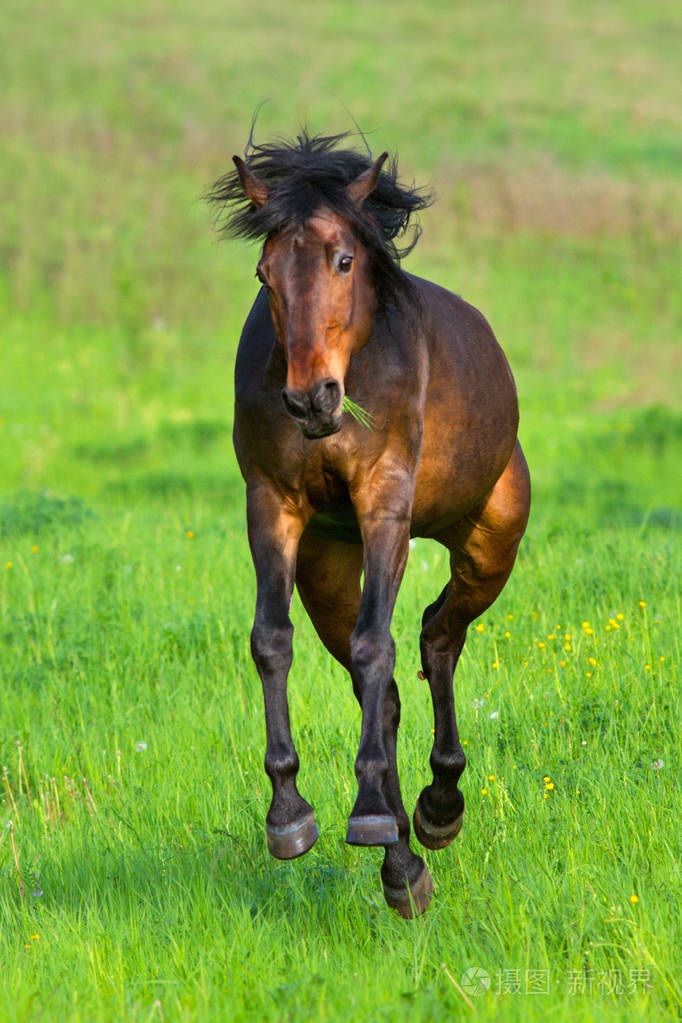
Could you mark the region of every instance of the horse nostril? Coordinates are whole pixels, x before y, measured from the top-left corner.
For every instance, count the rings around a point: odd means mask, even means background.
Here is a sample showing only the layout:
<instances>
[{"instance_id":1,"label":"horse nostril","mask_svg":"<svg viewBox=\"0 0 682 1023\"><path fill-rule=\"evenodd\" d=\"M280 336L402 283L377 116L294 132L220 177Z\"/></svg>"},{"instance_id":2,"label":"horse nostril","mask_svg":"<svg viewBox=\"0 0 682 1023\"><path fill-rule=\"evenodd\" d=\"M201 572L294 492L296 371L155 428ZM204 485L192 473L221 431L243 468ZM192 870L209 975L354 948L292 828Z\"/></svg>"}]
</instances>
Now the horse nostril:
<instances>
[{"instance_id":1,"label":"horse nostril","mask_svg":"<svg viewBox=\"0 0 682 1023\"><path fill-rule=\"evenodd\" d=\"M332 413L337 407L339 403L341 393L339 384L334 378L329 378L317 384L310 395L310 399L312 408L320 412Z\"/></svg>"},{"instance_id":2,"label":"horse nostril","mask_svg":"<svg viewBox=\"0 0 682 1023\"><path fill-rule=\"evenodd\" d=\"M305 396L290 391L284 387L281 393L284 405L288 413L295 419L302 420L306 418L308 413L308 405Z\"/></svg>"}]
</instances>

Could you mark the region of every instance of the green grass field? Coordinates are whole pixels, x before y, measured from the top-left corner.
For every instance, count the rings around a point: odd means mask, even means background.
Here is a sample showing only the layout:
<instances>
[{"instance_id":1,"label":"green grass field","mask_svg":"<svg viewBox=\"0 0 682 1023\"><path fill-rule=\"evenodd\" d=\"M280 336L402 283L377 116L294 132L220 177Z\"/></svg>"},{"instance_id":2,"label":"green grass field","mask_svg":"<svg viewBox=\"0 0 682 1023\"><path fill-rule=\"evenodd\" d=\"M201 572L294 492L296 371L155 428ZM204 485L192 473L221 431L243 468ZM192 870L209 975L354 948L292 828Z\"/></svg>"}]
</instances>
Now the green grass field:
<instances>
[{"instance_id":1,"label":"green grass field","mask_svg":"<svg viewBox=\"0 0 682 1023\"><path fill-rule=\"evenodd\" d=\"M406 1020L674 1020L680 1017L680 614L682 405L681 370L679 12L673 2L444 3L259 4L64 0L35 8L6 0L0 18L4 30L0 226L0 634L0 1017L3 1021ZM429 913L408 924L385 907L378 873L382 852L345 846L345 823L354 799L359 718L348 680L323 650L298 602L290 693L302 792L315 806L321 839L305 858L286 864L268 857L263 823L269 802L260 685L248 651L255 588L245 534L243 489L231 449L232 369L240 327L255 293L255 249L216 242L200 194L243 148L256 104L266 97L256 132L292 134L304 118L313 130L343 131L355 116L376 148L399 151L403 175L436 187L438 203L422 217L423 237L406 266L461 293L488 316L516 372L521 404L521 436L534 480L534 508L515 572L499 600L471 632L455 678L458 714L467 756L465 828L450 849L426 855L436 887ZM427 686L418 680L418 617L446 580L445 551L419 540L411 554L394 621L403 709L398 755L407 807L427 781L432 722ZM478 968L490 976L489 990L477 995L463 974Z\"/></svg>"}]
</instances>

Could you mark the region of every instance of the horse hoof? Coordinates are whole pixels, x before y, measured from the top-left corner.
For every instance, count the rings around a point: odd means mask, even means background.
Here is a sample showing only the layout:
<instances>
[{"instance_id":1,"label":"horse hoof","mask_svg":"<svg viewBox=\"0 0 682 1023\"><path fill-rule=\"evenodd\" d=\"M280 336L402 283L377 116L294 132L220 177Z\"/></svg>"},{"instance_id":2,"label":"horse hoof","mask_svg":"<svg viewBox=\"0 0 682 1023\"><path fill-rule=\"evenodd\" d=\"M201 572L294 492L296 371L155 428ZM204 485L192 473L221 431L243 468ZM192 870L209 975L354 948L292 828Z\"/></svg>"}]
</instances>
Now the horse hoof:
<instances>
[{"instance_id":1,"label":"horse hoof","mask_svg":"<svg viewBox=\"0 0 682 1023\"><path fill-rule=\"evenodd\" d=\"M423 869L418 879L408 888L395 889L383 883L384 896L388 906L394 909L405 919L411 919L424 913L430 904L433 891L433 881L425 863Z\"/></svg>"},{"instance_id":2,"label":"horse hoof","mask_svg":"<svg viewBox=\"0 0 682 1023\"><path fill-rule=\"evenodd\" d=\"M281 826L266 824L268 851L275 857L282 860L289 860L305 854L316 843L319 833L312 812L300 821Z\"/></svg>"},{"instance_id":3,"label":"horse hoof","mask_svg":"<svg viewBox=\"0 0 682 1023\"><path fill-rule=\"evenodd\" d=\"M393 816L385 815L368 815L349 818L346 839L347 844L362 846L383 846L395 843L399 839L397 824Z\"/></svg>"},{"instance_id":4,"label":"horse hoof","mask_svg":"<svg viewBox=\"0 0 682 1023\"><path fill-rule=\"evenodd\" d=\"M426 848L433 850L442 849L451 843L458 834L461 829L463 821L463 810L454 821L448 824L439 826L430 823L424 818L421 808L421 796L417 801L413 817L413 825L415 834L420 843Z\"/></svg>"}]
</instances>

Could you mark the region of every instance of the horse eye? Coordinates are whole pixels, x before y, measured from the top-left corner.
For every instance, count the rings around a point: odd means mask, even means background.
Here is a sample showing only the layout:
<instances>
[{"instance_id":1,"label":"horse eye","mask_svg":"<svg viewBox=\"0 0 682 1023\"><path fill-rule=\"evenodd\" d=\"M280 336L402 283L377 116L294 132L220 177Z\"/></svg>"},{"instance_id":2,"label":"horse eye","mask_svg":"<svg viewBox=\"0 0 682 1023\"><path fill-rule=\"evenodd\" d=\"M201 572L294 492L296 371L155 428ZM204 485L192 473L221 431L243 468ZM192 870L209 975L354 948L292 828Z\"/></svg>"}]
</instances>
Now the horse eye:
<instances>
[{"instance_id":1,"label":"horse eye","mask_svg":"<svg viewBox=\"0 0 682 1023\"><path fill-rule=\"evenodd\" d=\"M350 271L352 264L353 260L352 256L347 255L340 258L337 265L339 272L346 274Z\"/></svg>"},{"instance_id":2,"label":"horse eye","mask_svg":"<svg viewBox=\"0 0 682 1023\"><path fill-rule=\"evenodd\" d=\"M265 278L260 269L261 268L257 268L255 274L256 278L264 285L267 283Z\"/></svg>"}]
</instances>

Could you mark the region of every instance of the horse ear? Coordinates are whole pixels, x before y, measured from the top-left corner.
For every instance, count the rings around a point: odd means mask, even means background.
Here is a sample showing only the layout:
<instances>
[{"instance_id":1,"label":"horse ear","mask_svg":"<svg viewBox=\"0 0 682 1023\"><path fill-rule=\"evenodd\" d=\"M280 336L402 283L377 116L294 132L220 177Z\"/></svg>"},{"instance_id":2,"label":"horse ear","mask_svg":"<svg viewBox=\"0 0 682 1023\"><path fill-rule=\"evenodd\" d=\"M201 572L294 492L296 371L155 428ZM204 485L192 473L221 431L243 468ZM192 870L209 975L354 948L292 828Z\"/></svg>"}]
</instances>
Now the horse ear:
<instances>
[{"instance_id":1,"label":"horse ear","mask_svg":"<svg viewBox=\"0 0 682 1023\"><path fill-rule=\"evenodd\" d=\"M346 190L349 197L359 205L370 195L376 186L382 167L388 156L388 152L384 152L371 166L347 185Z\"/></svg>"},{"instance_id":2,"label":"horse ear","mask_svg":"<svg viewBox=\"0 0 682 1023\"><path fill-rule=\"evenodd\" d=\"M268 189L262 181L251 172L245 163L240 157L235 155L233 158L242 187L247 197L255 207L259 208L266 204L269 197Z\"/></svg>"}]
</instances>

